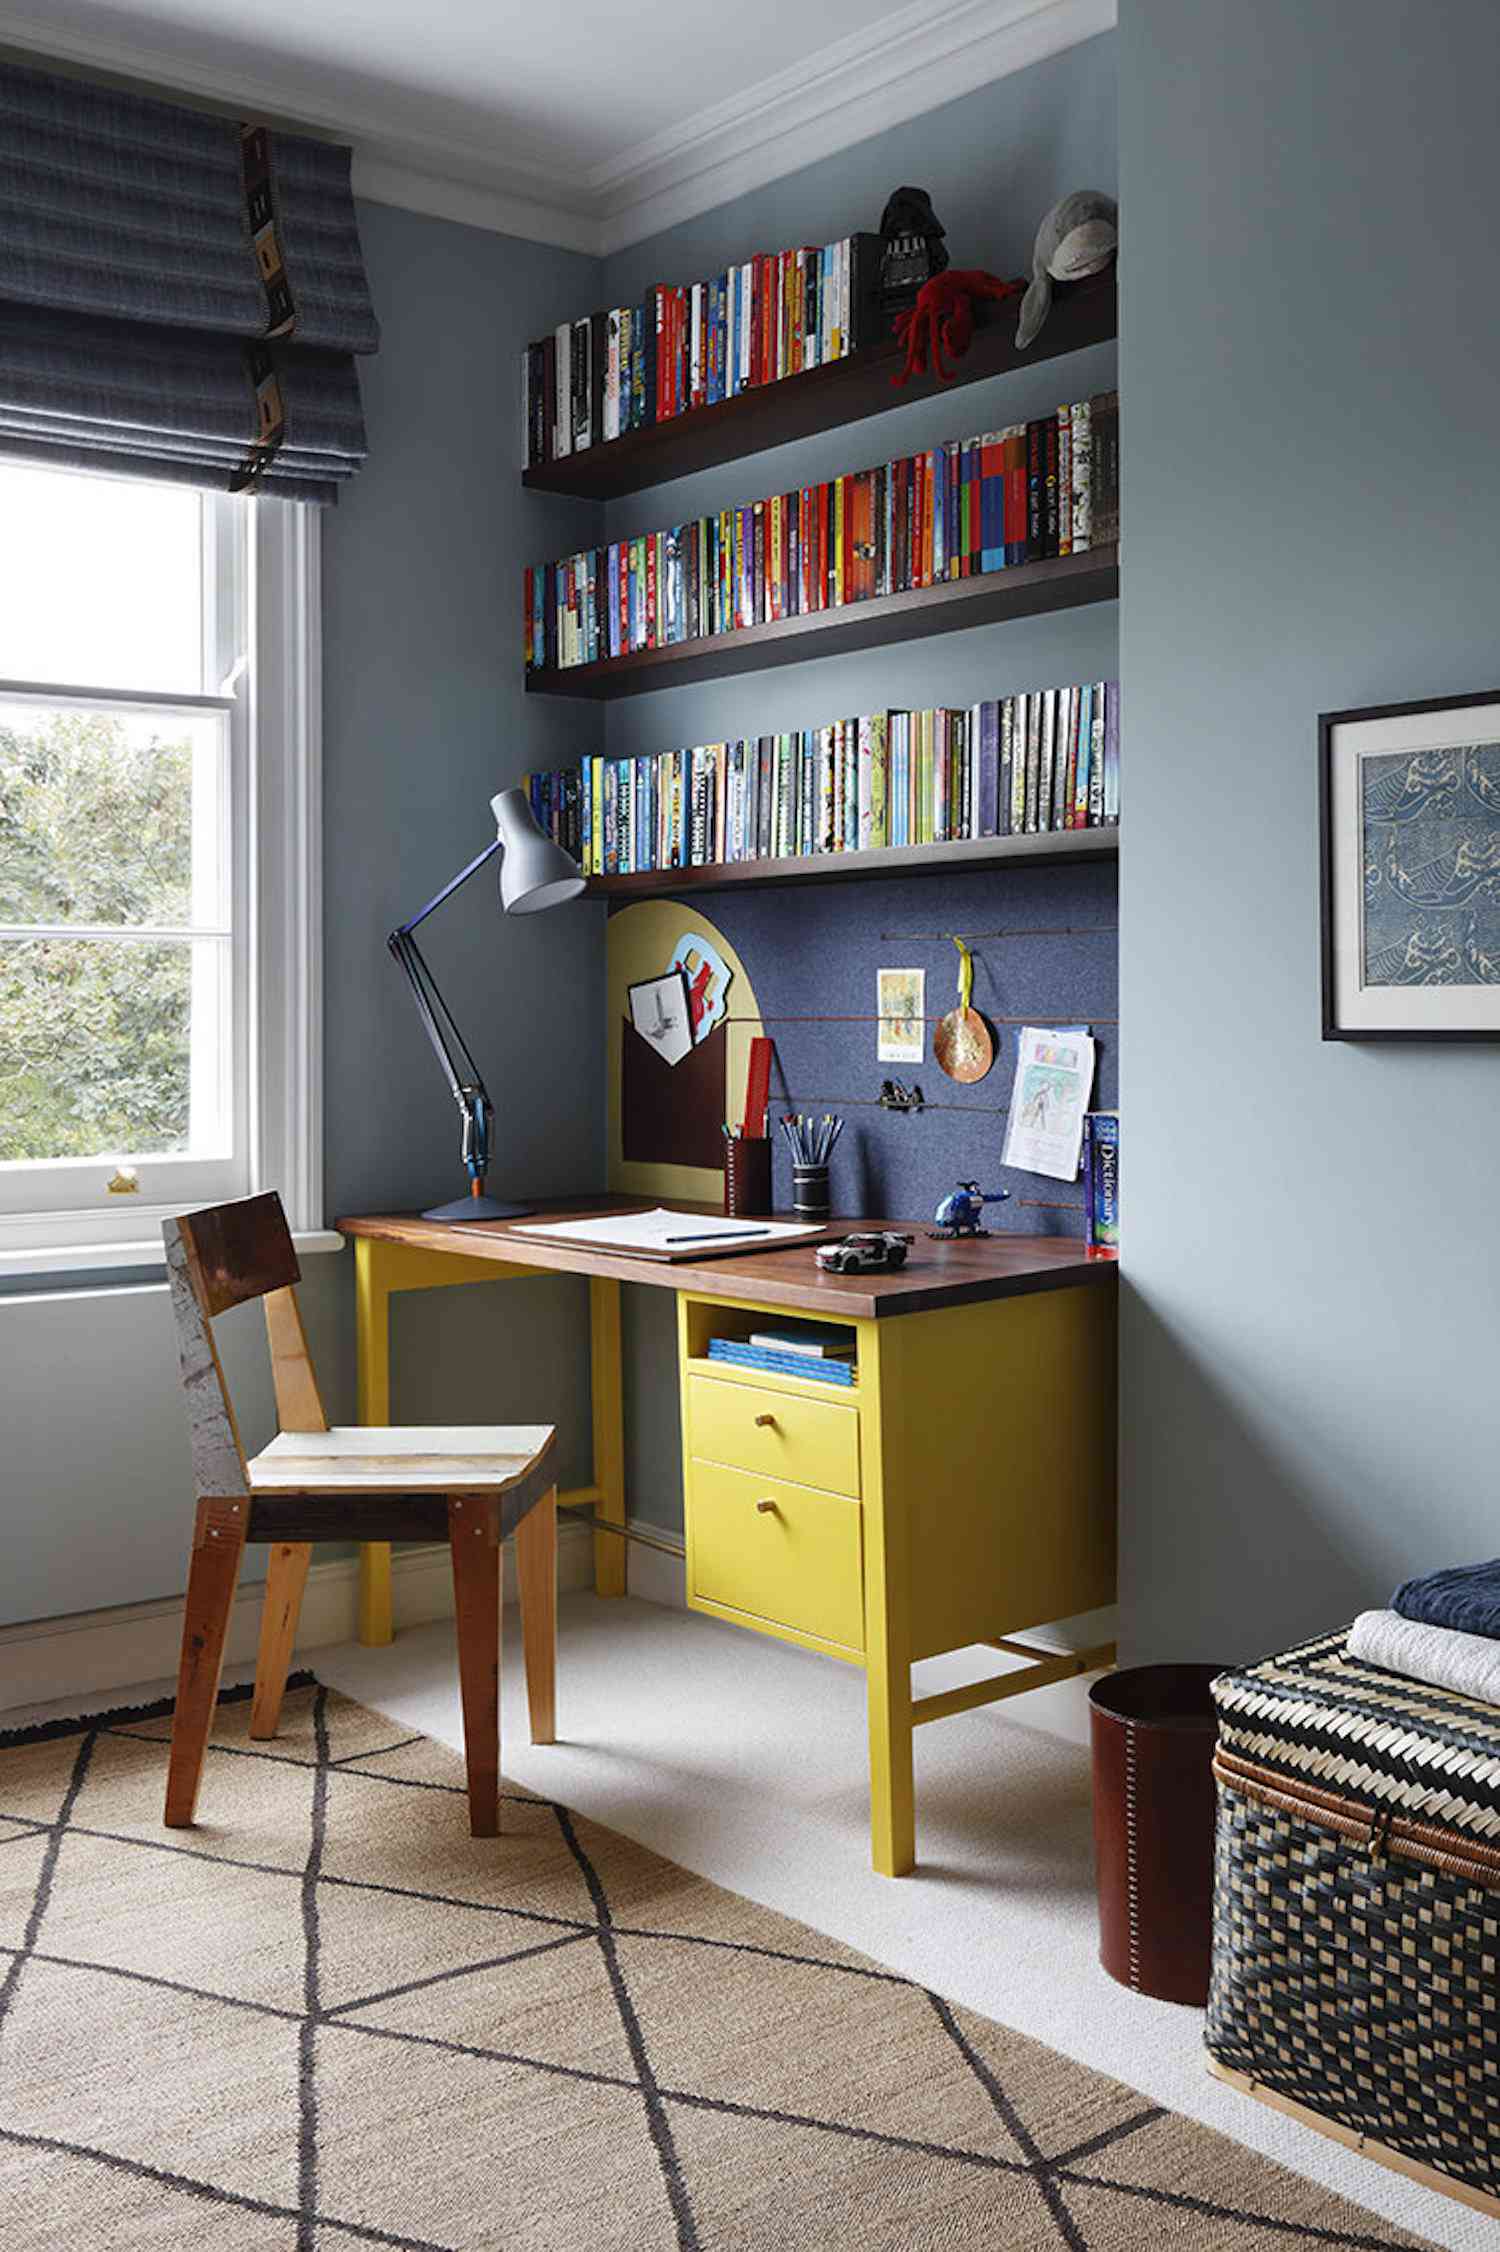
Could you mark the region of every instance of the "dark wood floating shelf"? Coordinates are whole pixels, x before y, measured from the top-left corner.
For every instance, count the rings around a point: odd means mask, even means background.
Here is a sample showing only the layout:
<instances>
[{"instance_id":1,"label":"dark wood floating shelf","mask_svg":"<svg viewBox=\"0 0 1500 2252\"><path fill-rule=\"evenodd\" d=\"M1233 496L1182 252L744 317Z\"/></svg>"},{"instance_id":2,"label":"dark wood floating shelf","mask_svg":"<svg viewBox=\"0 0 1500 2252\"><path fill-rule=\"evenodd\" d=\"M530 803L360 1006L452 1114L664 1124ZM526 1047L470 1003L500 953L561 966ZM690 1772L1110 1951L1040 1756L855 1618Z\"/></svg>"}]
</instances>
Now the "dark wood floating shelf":
<instances>
[{"instance_id":1,"label":"dark wood floating shelf","mask_svg":"<svg viewBox=\"0 0 1500 2252\"><path fill-rule=\"evenodd\" d=\"M1117 855L1120 829L1112 826L1080 830L985 838L975 840L650 871L589 878L587 897L632 899L747 886L768 886L940 874L1009 865L1034 866Z\"/></svg>"},{"instance_id":2,"label":"dark wood floating shelf","mask_svg":"<svg viewBox=\"0 0 1500 2252\"><path fill-rule=\"evenodd\" d=\"M743 392L734 399L692 411L521 473L526 488L601 500L610 499L1050 359L1114 338L1117 332L1117 298L1113 268L1106 275L1057 291L1045 326L1031 350L1018 353L1014 340L1020 298L991 305L950 385L916 375L900 389L890 380L905 356L894 336L838 361Z\"/></svg>"},{"instance_id":3,"label":"dark wood floating shelf","mask_svg":"<svg viewBox=\"0 0 1500 2252\"><path fill-rule=\"evenodd\" d=\"M921 588L575 666L532 670L525 675L527 693L611 699L901 642L1013 618L1042 614L1118 598L1119 589L1118 547L1109 544L1077 554Z\"/></svg>"}]
</instances>

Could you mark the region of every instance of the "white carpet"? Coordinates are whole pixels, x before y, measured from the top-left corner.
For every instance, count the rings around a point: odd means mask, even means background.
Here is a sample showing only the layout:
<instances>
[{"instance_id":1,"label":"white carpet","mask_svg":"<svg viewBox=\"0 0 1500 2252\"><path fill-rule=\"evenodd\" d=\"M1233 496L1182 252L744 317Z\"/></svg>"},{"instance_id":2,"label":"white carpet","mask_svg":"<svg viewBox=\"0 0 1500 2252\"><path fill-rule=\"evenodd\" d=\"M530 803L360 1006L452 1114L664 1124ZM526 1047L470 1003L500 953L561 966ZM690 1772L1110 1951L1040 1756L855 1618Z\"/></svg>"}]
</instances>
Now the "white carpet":
<instances>
[{"instance_id":1,"label":"white carpet","mask_svg":"<svg viewBox=\"0 0 1500 2252\"><path fill-rule=\"evenodd\" d=\"M1495 2252L1496 2224L1444 2197L1421 2189L1219 2085L1204 2071L1200 2013L1129 1994L1097 1966L1084 1685L1071 1683L926 1727L917 1734L918 1872L896 1882L871 1873L866 1822L864 1676L858 1671L665 1605L573 1595L561 1606L558 1746L533 1750L528 1741L514 1612L507 1612L502 1757L506 1772L706 1876L841 1939L950 1998L1016 2027L1259 2150L1452 2252ZM456 1748L462 1741L450 1624L409 1629L386 1651L339 1644L306 1657L323 1681ZM923 1691L995 1665L994 1652L919 1669Z\"/></svg>"}]
</instances>

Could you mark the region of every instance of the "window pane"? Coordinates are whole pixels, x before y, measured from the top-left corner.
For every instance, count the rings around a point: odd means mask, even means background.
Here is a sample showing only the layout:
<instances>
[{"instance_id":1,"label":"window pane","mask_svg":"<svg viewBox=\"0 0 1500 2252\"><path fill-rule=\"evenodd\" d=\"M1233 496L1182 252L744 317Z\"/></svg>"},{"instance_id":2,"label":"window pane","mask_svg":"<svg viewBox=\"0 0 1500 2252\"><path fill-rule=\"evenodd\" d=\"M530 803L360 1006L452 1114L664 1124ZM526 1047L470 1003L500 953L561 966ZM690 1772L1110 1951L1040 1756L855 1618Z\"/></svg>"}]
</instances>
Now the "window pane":
<instances>
[{"instance_id":1,"label":"window pane","mask_svg":"<svg viewBox=\"0 0 1500 2252\"><path fill-rule=\"evenodd\" d=\"M222 925L227 921L227 774L224 727L218 715L124 713L0 700L0 924Z\"/></svg>"},{"instance_id":2,"label":"window pane","mask_svg":"<svg viewBox=\"0 0 1500 2252\"><path fill-rule=\"evenodd\" d=\"M224 1106L217 1096L217 1036L228 950L223 941L67 939L0 939L0 1162L172 1154L215 1155L225 1146ZM200 1034L199 1080L195 1086L192 1059L194 1023ZM205 1047L211 1068L205 1085L202 1066Z\"/></svg>"},{"instance_id":3,"label":"window pane","mask_svg":"<svg viewBox=\"0 0 1500 2252\"><path fill-rule=\"evenodd\" d=\"M203 679L202 498L189 488L0 464L0 679L193 694L207 686Z\"/></svg>"}]
</instances>

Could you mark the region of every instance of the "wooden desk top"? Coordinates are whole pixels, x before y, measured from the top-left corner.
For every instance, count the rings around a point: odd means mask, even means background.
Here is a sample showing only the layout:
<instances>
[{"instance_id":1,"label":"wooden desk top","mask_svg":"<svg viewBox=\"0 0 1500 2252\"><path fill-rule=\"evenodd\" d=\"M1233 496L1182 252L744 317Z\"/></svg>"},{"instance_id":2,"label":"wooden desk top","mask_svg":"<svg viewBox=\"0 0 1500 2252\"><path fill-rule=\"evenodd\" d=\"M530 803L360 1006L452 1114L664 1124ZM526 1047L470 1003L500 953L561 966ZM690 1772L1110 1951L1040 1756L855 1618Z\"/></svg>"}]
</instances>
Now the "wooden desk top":
<instances>
[{"instance_id":1,"label":"wooden desk top","mask_svg":"<svg viewBox=\"0 0 1500 2252\"><path fill-rule=\"evenodd\" d=\"M335 1224L343 1234L496 1262L609 1278L715 1297L781 1305L836 1320L878 1318L1079 1285L1113 1287L1118 1270L1114 1260L1089 1259L1077 1239L1010 1234L939 1242L929 1240L924 1224L880 1219L840 1220L830 1224L830 1237L859 1230L902 1229L914 1235L906 1266L898 1272L848 1277L826 1274L817 1266L813 1244L676 1263L521 1236L512 1222L444 1223L409 1215L375 1215L339 1219ZM527 1217L534 1222L654 1208L652 1199L602 1196L548 1203ZM674 1203L672 1208L721 1216L712 1204Z\"/></svg>"}]
</instances>

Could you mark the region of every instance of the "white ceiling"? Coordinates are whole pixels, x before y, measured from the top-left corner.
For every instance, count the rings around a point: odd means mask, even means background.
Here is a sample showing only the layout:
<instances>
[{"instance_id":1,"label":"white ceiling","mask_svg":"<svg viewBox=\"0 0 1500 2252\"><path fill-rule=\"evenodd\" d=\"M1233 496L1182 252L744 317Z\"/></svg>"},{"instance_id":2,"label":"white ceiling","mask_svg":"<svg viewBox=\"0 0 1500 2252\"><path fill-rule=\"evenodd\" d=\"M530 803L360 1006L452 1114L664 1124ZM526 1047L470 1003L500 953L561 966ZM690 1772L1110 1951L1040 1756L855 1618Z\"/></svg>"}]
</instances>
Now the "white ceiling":
<instances>
[{"instance_id":1,"label":"white ceiling","mask_svg":"<svg viewBox=\"0 0 1500 2252\"><path fill-rule=\"evenodd\" d=\"M1116 0L694 0L405 0L124 0L44 0L16 10L0 2L0 42L329 131L354 143L357 189L371 197L599 253L617 248L1101 30L1114 22Z\"/></svg>"}]
</instances>

